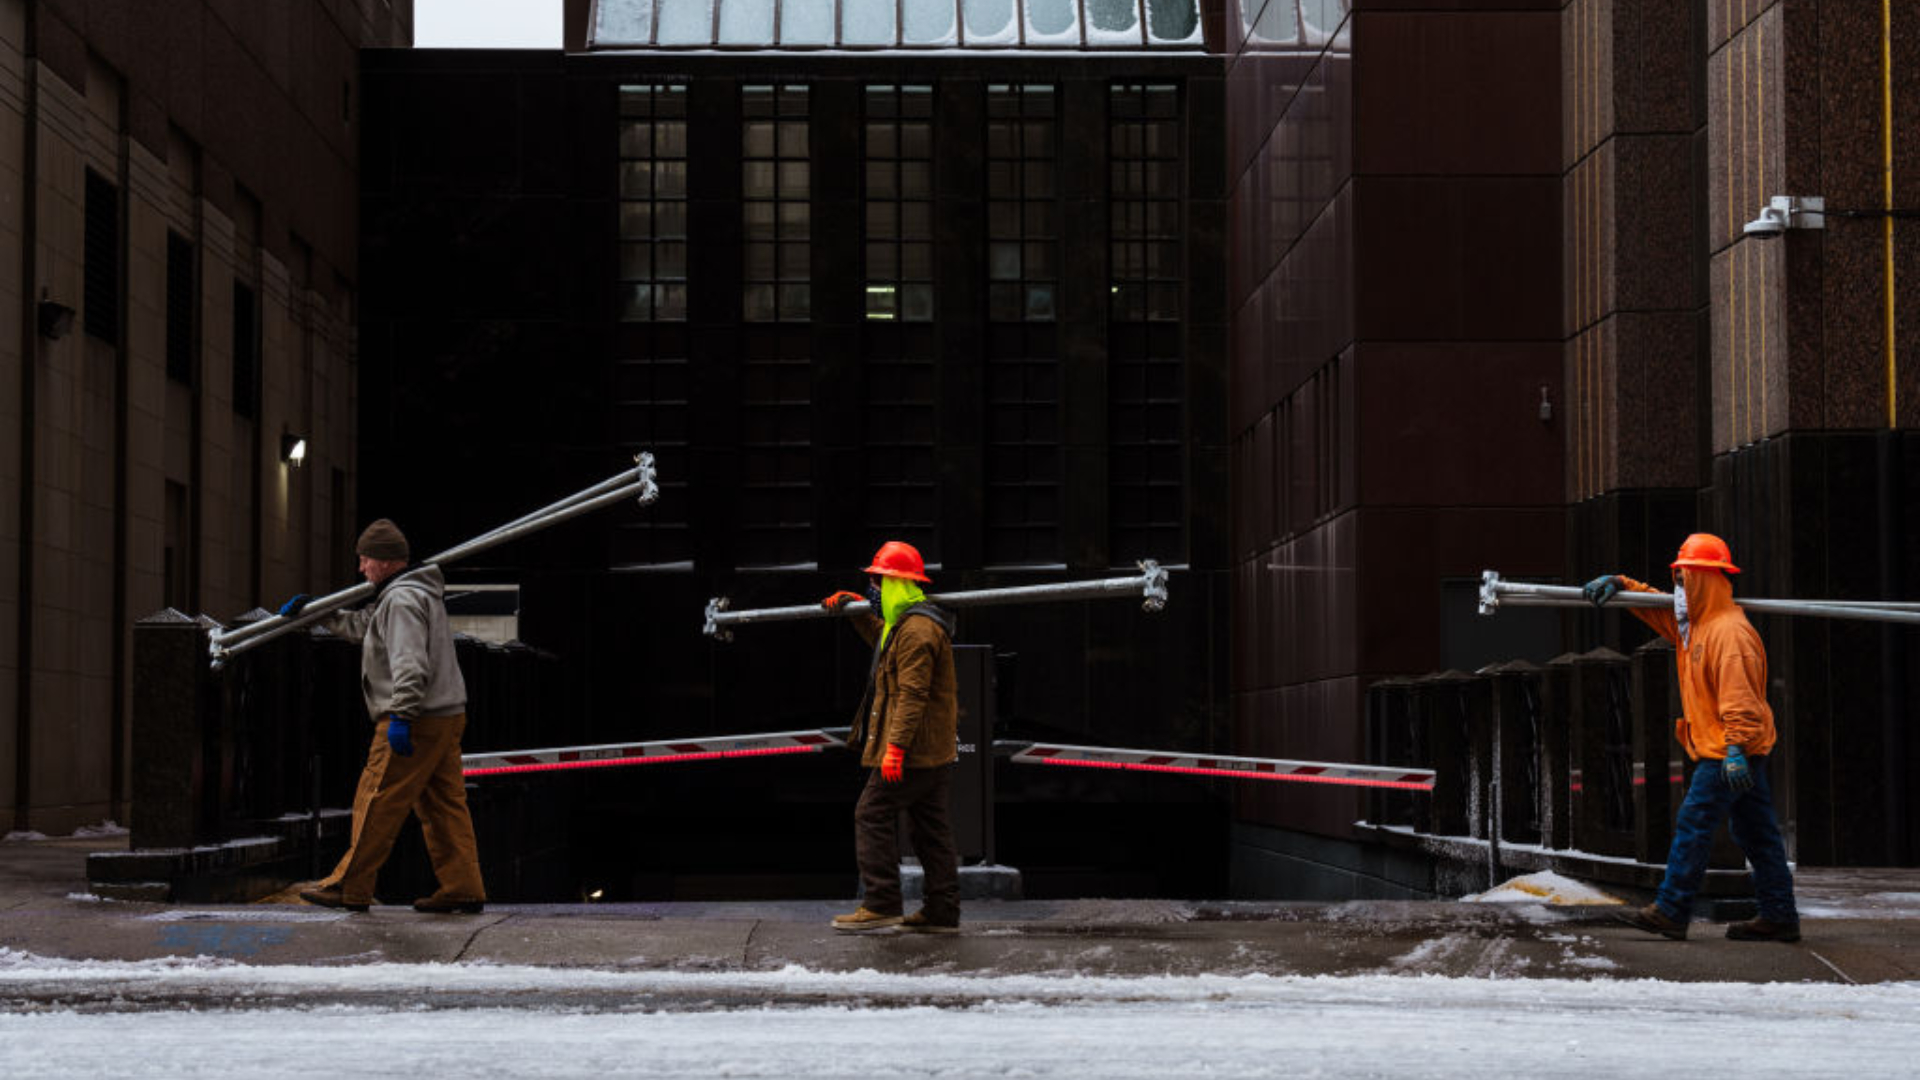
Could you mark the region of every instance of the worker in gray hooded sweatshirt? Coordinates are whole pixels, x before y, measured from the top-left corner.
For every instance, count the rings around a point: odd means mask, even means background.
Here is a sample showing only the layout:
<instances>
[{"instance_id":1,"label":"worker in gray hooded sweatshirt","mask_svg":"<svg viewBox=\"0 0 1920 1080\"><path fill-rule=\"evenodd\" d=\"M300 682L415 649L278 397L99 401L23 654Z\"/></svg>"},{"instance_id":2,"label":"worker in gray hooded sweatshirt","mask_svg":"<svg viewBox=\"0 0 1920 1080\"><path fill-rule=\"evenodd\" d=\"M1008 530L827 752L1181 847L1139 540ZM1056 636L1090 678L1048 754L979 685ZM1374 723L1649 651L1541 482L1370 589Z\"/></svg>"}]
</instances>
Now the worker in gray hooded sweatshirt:
<instances>
[{"instance_id":1,"label":"worker in gray hooded sweatshirt","mask_svg":"<svg viewBox=\"0 0 1920 1080\"><path fill-rule=\"evenodd\" d=\"M334 634L362 645L362 690L375 731L355 799L350 847L333 873L299 895L307 902L365 912L372 902L376 878L409 812L418 816L439 888L433 895L413 901L414 910L431 913L479 913L486 901L473 828L466 801L461 746L465 722L466 689L456 659L444 601L444 576L437 565L410 567L407 539L391 521L382 518L369 525L356 543L360 573L377 589L372 604L330 615L323 623ZM299 595L281 608L282 615L296 616L307 598Z\"/></svg>"}]
</instances>

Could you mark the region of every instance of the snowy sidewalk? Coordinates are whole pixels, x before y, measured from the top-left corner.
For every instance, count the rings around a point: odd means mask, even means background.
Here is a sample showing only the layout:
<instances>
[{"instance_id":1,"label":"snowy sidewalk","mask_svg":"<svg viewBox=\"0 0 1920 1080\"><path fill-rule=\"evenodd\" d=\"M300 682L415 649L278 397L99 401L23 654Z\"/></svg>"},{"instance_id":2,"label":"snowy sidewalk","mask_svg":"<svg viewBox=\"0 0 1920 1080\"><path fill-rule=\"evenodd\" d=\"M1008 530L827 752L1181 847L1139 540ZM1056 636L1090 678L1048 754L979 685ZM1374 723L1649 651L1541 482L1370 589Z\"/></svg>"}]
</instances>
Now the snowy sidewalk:
<instances>
[{"instance_id":1,"label":"snowy sidewalk","mask_svg":"<svg viewBox=\"0 0 1920 1080\"><path fill-rule=\"evenodd\" d=\"M961 936L837 935L826 922L849 903L802 902L489 906L482 916L421 916L404 907L379 907L362 916L299 905L181 906L92 900L85 893L83 856L103 841L58 840L0 844L0 947L12 955L64 960L139 961L205 956L254 965L334 966L379 963L473 963L630 972L764 972L796 967L816 972L979 975L1176 976L1363 976L1430 975L1488 978L1874 983L1920 980L1920 871L1813 872L1801 874L1806 941L1794 946L1726 942L1721 926L1696 922L1692 940L1675 944L1616 924L1610 908L1521 903L1370 901L1329 904L1103 900L980 902L968 905Z\"/></svg>"}]
</instances>

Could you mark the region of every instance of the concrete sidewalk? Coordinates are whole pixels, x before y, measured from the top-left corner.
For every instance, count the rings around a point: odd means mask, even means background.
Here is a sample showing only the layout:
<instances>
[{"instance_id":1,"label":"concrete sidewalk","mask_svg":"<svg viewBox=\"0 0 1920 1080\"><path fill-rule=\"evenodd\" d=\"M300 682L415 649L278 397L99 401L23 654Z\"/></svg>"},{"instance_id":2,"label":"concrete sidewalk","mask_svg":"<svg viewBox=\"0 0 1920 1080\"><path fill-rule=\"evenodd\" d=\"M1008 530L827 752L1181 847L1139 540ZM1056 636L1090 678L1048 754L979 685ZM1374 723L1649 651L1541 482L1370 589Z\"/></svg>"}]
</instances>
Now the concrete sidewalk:
<instances>
[{"instance_id":1,"label":"concrete sidewalk","mask_svg":"<svg viewBox=\"0 0 1920 1080\"><path fill-rule=\"evenodd\" d=\"M1617 924L1609 907L1390 901L1323 903L1139 900L983 901L968 905L960 936L836 934L826 923L853 904L817 901L571 905L492 905L480 916L424 916L398 906L357 915L303 905L177 905L95 900L86 892L85 855L125 844L119 840L58 839L0 844L0 949L66 959L131 960L207 955L254 964L339 965L378 962L483 962L531 966L687 970L770 970L794 964L821 971L937 972L946 974L1273 975L1427 974L1477 977L1650 979L1688 981L1871 983L1920 979L1920 871L1807 871L1798 876L1805 940L1797 945L1728 942L1719 925L1697 922L1687 943L1665 941Z\"/></svg>"}]
</instances>

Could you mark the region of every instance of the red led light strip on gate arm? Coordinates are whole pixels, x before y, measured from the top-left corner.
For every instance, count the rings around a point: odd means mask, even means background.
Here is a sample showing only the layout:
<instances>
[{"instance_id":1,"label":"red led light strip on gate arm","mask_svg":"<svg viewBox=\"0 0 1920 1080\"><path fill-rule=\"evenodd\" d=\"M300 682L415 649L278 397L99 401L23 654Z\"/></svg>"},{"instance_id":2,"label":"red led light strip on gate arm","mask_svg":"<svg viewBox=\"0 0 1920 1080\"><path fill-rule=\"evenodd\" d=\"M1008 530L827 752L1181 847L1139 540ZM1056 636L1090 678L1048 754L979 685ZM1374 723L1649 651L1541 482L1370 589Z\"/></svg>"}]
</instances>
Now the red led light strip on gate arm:
<instances>
[{"instance_id":1,"label":"red led light strip on gate arm","mask_svg":"<svg viewBox=\"0 0 1920 1080\"><path fill-rule=\"evenodd\" d=\"M824 748L811 746L784 746L722 751L612 758L599 760L583 760L486 767L465 770L464 776L472 777L651 764L678 763L802 753L816 753Z\"/></svg>"}]
</instances>

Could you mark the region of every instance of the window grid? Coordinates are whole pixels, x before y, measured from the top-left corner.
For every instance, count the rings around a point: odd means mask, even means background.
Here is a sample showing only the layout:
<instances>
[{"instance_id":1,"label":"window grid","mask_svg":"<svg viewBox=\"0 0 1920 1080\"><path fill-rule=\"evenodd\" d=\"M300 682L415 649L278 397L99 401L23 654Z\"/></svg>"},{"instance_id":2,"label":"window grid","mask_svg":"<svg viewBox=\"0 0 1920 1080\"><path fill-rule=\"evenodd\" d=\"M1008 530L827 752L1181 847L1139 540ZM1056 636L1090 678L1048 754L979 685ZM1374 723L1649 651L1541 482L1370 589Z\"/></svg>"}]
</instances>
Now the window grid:
<instances>
[{"instance_id":1,"label":"window grid","mask_svg":"<svg viewBox=\"0 0 1920 1080\"><path fill-rule=\"evenodd\" d=\"M799 567L813 565L816 559L813 534L814 490L811 392L814 373L808 327L759 326L746 328L746 355L742 368L741 443L744 465L739 513L741 565L757 567Z\"/></svg>"},{"instance_id":2,"label":"window grid","mask_svg":"<svg viewBox=\"0 0 1920 1080\"><path fill-rule=\"evenodd\" d=\"M1110 89L1110 318L1116 321L1177 321L1180 317L1181 261L1181 131L1178 87L1167 84L1114 84Z\"/></svg>"},{"instance_id":3,"label":"window grid","mask_svg":"<svg viewBox=\"0 0 1920 1080\"><path fill-rule=\"evenodd\" d=\"M743 318L748 322L807 321L811 314L810 273L810 157L808 123L808 88L803 85L747 85L742 87L742 205L746 263L744 275Z\"/></svg>"},{"instance_id":4,"label":"window grid","mask_svg":"<svg viewBox=\"0 0 1920 1080\"><path fill-rule=\"evenodd\" d=\"M679 322L687 319L687 178L688 172L686 87L681 84L621 85L619 121L619 318L630 322Z\"/></svg>"},{"instance_id":5,"label":"window grid","mask_svg":"<svg viewBox=\"0 0 1920 1080\"><path fill-rule=\"evenodd\" d=\"M252 287L236 281L233 286L232 321L232 404L234 413L249 418L256 418L259 408L261 349L261 333L257 295Z\"/></svg>"},{"instance_id":6,"label":"window grid","mask_svg":"<svg viewBox=\"0 0 1920 1080\"><path fill-rule=\"evenodd\" d=\"M634 566L688 564L694 559L689 513L688 476L691 464L690 397L691 376L686 329L678 325L633 328L639 340L625 347L640 355L613 364L613 411L616 443L625 453L653 452L660 479L661 497L646 509L622 509L614 531L612 565Z\"/></svg>"},{"instance_id":7,"label":"window grid","mask_svg":"<svg viewBox=\"0 0 1920 1080\"><path fill-rule=\"evenodd\" d=\"M1061 563L1061 479L1060 368L1053 326L1044 324L994 323L990 327L987 365L986 538L987 562L992 565L1048 565Z\"/></svg>"},{"instance_id":8,"label":"window grid","mask_svg":"<svg viewBox=\"0 0 1920 1080\"><path fill-rule=\"evenodd\" d=\"M1056 95L1054 86L997 84L988 86L987 156L989 315L996 322L1053 322L1056 316L1058 228Z\"/></svg>"},{"instance_id":9,"label":"window grid","mask_svg":"<svg viewBox=\"0 0 1920 1080\"><path fill-rule=\"evenodd\" d=\"M1184 561L1184 483L1183 378L1179 325L1165 322L1113 324L1109 352L1109 487L1110 557L1117 566L1148 557L1164 562Z\"/></svg>"},{"instance_id":10,"label":"window grid","mask_svg":"<svg viewBox=\"0 0 1920 1080\"><path fill-rule=\"evenodd\" d=\"M83 328L88 335L117 344L120 328L120 270L121 248L118 187L88 167L84 181L84 213Z\"/></svg>"},{"instance_id":11,"label":"window grid","mask_svg":"<svg viewBox=\"0 0 1920 1080\"><path fill-rule=\"evenodd\" d=\"M1115 84L1110 96L1111 229L1111 279L1109 314L1109 550L1116 565L1147 557L1176 562L1184 558L1184 372L1180 296L1182 285L1182 134L1178 88L1161 84Z\"/></svg>"},{"instance_id":12,"label":"window grid","mask_svg":"<svg viewBox=\"0 0 1920 1080\"><path fill-rule=\"evenodd\" d=\"M934 311L932 236L933 192L932 187L933 97L931 85L878 85L865 88L865 198L866 318L871 321L931 322Z\"/></svg>"},{"instance_id":13,"label":"window grid","mask_svg":"<svg viewBox=\"0 0 1920 1080\"><path fill-rule=\"evenodd\" d=\"M938 496L935 444L936 424L935 381L937 346L932 326L879 323L868 325L865 372L866 517L868 548L890 538L911 542L930 563L939 561L936 524Z\"/></svg>"},{"instance_id":14,"label":"window grid","mask_svg":"<svg viewBox=\"0 0 1920 1080\"><path fill-rule=\"evenodd\" d=\"M191 240L169 229L167 236L166 289L166 369L169 380L191 386L195 376L194 349L194 324L197 302L195 283L195 249Z\"/></svg>"}]
</instances>

